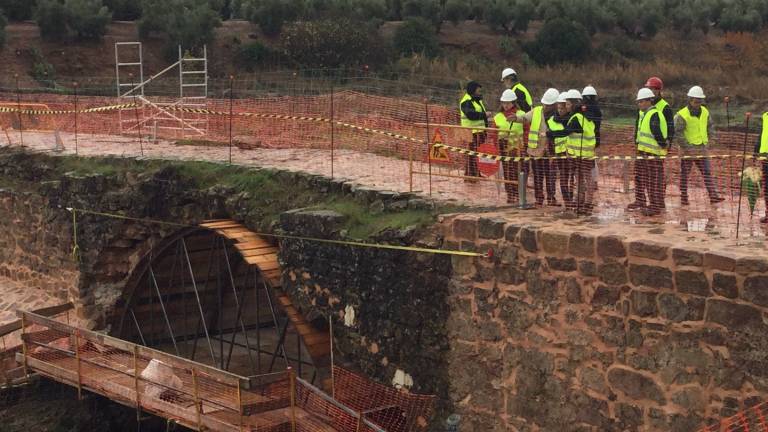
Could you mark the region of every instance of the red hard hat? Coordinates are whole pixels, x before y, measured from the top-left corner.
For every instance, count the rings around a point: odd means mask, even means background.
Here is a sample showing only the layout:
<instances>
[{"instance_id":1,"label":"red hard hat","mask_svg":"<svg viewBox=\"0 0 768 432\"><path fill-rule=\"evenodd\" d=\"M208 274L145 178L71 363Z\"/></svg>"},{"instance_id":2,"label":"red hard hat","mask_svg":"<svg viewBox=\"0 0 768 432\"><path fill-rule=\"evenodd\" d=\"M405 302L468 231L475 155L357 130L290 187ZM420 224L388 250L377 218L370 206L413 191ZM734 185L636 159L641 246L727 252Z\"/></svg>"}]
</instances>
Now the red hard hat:
<instances>
[{"instance_id":1,"label":"red hard hat","mask_svg":"<svg viewBox=\"0 0 768 432\"><path fill-rule=\"evenodd\" d=\"M649 77L644 86L645 87L658 90L662 90L664 86L663 82L660 78L653 76L655 77Z\"/></svg>"}]
</instances>

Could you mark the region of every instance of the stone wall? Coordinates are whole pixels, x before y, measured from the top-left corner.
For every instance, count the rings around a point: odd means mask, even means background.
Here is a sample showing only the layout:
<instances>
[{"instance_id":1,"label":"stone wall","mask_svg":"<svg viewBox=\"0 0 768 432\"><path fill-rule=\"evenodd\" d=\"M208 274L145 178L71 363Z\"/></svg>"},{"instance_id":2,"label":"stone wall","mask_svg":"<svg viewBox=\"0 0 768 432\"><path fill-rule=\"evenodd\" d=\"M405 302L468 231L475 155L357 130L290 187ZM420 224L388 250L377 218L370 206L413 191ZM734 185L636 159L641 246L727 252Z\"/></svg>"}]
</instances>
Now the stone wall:
<instances>
[{"instance_id":1,"label":"stone wall","mask_svg":"<svg viewBox=\"0 0 768 432\"><path fill-rule=\"evenodd\" d=\"M69 221L63 221L60 212L48 211L45 199L37 194L7 188L0 191L0 277L18 281L32 287L44 290L53 296L65 301L75 295L79 277L78 269L70 253L72 249L71 230L59 229Z\"/></svg>"},{"instance_id":2,"label":"stone wall","mask_svg":"<svg viewBox=\"0 0 768 432\"><path fill-rule=\"evenodd\" d=\"M681 238L659 226L627 228L583 225L574 230L570 221L544 220L528 224L491 217L456 216L441 224L447 247L493 251L493 259L453 258L454 281L448 300L451 310L448 322L450 397L464 418L462 430L475 431L541 430L546 431L694 431L708 420L728 416L768 395L768 260L765 251L716 252L716 243Z\"/></svg>"}]
</instances>

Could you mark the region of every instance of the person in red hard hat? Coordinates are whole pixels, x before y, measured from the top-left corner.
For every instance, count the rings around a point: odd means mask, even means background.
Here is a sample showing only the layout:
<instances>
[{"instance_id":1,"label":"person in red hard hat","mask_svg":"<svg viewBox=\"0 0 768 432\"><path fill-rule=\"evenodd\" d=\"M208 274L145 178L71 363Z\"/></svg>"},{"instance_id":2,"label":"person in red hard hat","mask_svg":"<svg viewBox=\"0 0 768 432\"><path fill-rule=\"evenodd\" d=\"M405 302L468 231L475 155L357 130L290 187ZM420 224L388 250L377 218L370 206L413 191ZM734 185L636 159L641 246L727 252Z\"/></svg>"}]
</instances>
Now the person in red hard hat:
<instances>
[{"instance_id":1,"label":"person in red hard hat","mask_svg":"<svg viewBox=\"0 0 768 432\"><path fill-rule=\"evenodd\" d=\"M644 87L653 91L655 97L652 101L657 110L664 116L668 126L668 130L667 149L670 149L675 137L674 112L667 101L663 99L662 92L664 85L663 81L659 77L651 76L645 83ZM666 193L666 183L663 186L664 193Z\"/></svg>"},{"instance_id":2,"label":"person in red hard hat","mask_svg":"<svg viewBox=\"0 0 768 432\"><path fill-rule=\"evenodd\" d=\"M661 213L664 206L664 160L668 151L668 125L665 118L657 108L653 102L656 96L649 88L645 87L639 90L636 99L639 110L635 131L635 140L637 147L637 158L635 162L635 201L628 206L628 210L642 210L646 216L655 216Z\"/></svg>"}]
</instances>

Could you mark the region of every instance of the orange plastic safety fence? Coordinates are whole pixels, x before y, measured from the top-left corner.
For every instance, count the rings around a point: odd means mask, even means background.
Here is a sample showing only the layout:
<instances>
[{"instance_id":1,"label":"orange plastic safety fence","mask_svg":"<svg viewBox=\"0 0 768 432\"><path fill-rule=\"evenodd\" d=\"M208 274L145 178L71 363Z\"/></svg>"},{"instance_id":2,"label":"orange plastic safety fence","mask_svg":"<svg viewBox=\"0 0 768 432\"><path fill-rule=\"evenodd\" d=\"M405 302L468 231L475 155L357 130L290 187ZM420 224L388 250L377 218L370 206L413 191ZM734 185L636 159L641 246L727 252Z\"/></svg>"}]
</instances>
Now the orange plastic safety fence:
<instances>
[{"instance_id":1,"label":"orange plastic safety fence","mask_svg":"<svg viewBox=\"0 0 768 432\"><path fill-rule=\"evenodd\" d=\"M701 432L768 432L768 420L765 419L768 417L768 402L764 402L746 409L715 424L710 424L699 431Z\"/></svg>"}]
</instances>

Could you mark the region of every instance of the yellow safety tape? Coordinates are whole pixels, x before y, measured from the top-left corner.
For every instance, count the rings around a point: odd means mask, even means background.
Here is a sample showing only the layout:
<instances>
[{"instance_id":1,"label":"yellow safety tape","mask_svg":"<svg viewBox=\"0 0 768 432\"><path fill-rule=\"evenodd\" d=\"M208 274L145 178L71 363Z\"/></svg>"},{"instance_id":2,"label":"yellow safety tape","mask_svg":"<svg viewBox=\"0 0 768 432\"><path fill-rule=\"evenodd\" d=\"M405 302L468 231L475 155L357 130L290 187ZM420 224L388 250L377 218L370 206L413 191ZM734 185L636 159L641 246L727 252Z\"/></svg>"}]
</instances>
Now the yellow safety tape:
<instances>
[{"instance_id":1,"label":"yellow safety tape","mask_svg":"<svg viewBox=\"0 0 768 432\"><path fill-rule=\"evenodd\" d=\"M256 235L275 238L297 240L340 245L403 251L460 256L489 258L490 254L463 251L427 248L382 244L326 239L270 233L252 232ZM76 213L87 214L117 219L185 228L193 228L206 229L215 231L215 228L208 228L198 225L185 224L152 219L131 217L122 215L68 207L67 210L73 213L73 222L76 230ZM73 254L80 249L77 245L76 233L74 239L75 244Z\"/></svg>"},{"instance_id":2,"label":"yellow safety tape","mask_svg":"<svg viewBox=\"0 0 768 432\"><path fill-rule=\"evenodd\" d=\"M648 156L626 156L616 155L584 157L568 156L545 156L541 157L525 156L504 156L496 155L474 151L463 148L451 146L444 144L434 144L433 148L443 148L449 151L470 156L474 156L497 161L510 162L515 162L535 160L558 160L571 159L594 160L619 160L623 161L638 160L658 160L662 159L675 160L717 159L743 159L768 160L767 156L761 156L733 154L695 155Z\"/></svg>"}]
</instances>

